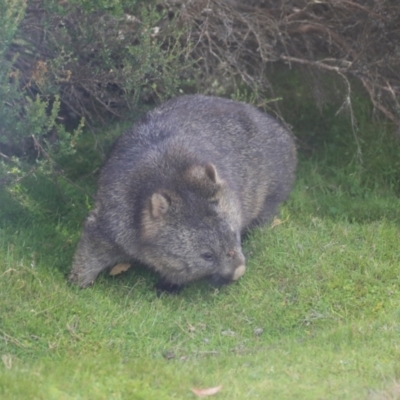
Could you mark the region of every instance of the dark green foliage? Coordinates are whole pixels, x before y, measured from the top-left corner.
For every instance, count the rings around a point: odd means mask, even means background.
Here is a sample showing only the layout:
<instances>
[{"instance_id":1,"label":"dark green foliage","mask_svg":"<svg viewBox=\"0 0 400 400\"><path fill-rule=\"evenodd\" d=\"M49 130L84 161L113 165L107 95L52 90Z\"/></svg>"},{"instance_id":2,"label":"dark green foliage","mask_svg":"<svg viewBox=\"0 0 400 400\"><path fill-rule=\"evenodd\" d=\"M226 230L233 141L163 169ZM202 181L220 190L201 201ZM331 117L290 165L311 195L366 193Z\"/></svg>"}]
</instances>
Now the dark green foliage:
<instances>
[{"instance_id":1,"label":"dark green foliage","mask_svg":"<svg viewBox=\"0 0 400 400\"><path fill-rule=\"evenodd\" d=\"M18 0L1 1L0 62L2 66L0 73L0 185L15 183L28 174L40 172L69 180L67 171L79 155L79 140L88 141L80 136L85 121L91 124L108 121L112 117L123 117L136 115L139 99L142 105L169 97L176 93L181 82L181 74L190 65L179 42L180 32L176 29L173 37L159 30L166 16L155 11L154 5L141 1L89 1L54 2L47 0L37 0L24 3ZM102 156L102 143L95 139L96 150Z\"/></svg>"}]
</instances>

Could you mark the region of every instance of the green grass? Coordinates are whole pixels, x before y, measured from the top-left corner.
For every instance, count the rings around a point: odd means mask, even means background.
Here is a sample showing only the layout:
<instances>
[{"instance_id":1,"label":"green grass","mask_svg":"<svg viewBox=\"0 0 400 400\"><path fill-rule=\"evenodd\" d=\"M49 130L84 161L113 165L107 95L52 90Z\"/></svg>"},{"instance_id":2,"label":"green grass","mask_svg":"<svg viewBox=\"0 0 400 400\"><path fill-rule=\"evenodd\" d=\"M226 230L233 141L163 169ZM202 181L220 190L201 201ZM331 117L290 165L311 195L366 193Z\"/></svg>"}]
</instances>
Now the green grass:
<instances>
[{"instance_id":1,"label":"green grass","mask_svg":"<svg viewBox=\"0 0 400 400\"><path fill-rule=\"evenodd\" d=\"M224 385L215 399L400 399L400 345L400 286L399 282L400 202L396 181L397 171L384 175L386 163L373 175L373 165L366 162L362 171L350 158L344 162L338 153L339 144L333 142L319 150L318 157L301 160L296 185L290 200L281 208L281 225L254 230L244 245L248 267L247 275L234 284L216 291L203 282L190 285L178 296L157 297L153 287L157 277L145 269L131 270L117 277L102 276L91 289L82 290L69 286L65 281L89 199L69 187L56 189L53 183L39 176L0 194L0 399L194 399L190 388Z\"/></svg>"}]
</instances>

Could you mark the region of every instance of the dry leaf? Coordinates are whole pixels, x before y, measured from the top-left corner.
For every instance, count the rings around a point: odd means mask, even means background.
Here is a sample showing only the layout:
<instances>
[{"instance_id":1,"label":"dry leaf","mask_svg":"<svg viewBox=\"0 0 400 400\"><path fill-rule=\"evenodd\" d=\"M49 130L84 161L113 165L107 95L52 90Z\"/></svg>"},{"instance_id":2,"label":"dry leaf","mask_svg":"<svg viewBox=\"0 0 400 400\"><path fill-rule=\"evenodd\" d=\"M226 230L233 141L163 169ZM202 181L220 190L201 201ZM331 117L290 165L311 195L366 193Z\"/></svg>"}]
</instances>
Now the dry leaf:
<instances>
[{"instance_id":1,"label":"dry leaf","mask_svg":"<svg viewBox=\"0 0 400 400\"><path fill-rule=\"evenodd\" d=\"M229 329L223 331L222 330L221 335L226 336L234 336L235 334L235 332Z\"/></svg>"},{"instance_id":2,"label":"dry leaf","mask_svg":"<svg viewBox=\"0 0 400 400\"><path fill-rule=\"evenodd\" d=\"M289 219L283 220L282 220L276 217L275 216L272 222L270 227L271 229L284 223Z\"/></svg>"},{"instance_id":3,"label":"dry leaf","mask_svg":"<svg viewBox=\"0 0 400 400\"><path fill-rule=\"evenodd\" d=\"M11 369L12 367L12 356L9 354L3 354L1 358L5 367L8 369Z\"/></svg>"},{"instance_id":4,"label":"dry leaf","mask_svg":"<svg viewBox=\"0 0 400 400\"><path fill-rule=\"evenodd\" d=\"M126 271L131 267L131 264L127 263L121 263L116 265L110 270L109 275L114 276Z\"/></svg>"},{"instance_id":5,"label":"dry leaf","mask_svg":"<svg viewBox=\"0 0 400 400\"><path fill-rule=\"evenodd\" d=\"M216 387L203 389L193 388L191 390L195 395L199 397L203 397L213 395L217 393L221 390L222 386L222 385Z\"/></svg>"}]
</instances>

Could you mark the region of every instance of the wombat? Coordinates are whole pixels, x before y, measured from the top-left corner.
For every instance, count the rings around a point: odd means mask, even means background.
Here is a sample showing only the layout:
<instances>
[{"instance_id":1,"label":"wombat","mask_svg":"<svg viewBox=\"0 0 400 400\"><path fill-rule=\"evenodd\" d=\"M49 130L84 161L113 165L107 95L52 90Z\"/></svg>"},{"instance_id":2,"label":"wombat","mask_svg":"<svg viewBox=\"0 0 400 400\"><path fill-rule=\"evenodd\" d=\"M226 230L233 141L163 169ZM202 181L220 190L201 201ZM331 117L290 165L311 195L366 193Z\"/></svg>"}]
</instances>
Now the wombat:
<instances>
[{"instance_id":1,"label":"wombat","mask_svg":"<svg viewBox=\"0 0 400 400\"><path fill-rule=\"evenodd\" d=\"M293 183L296 164L296 152L292 135L274 119L247 104L222 98L199 95L186 95L171 100L150 112L117 140L100 173L99 186L94 208L87 219L74 258L70 280L83 288L93 283L99 273L119 263L137 260L157 271L161 277L158 290L179 291L184 284L208 277L211 283L218 285L235 281L243 275L246 268L241 246L241 235L254 226L268 222L275 213L279 204L287 198Z\"/></svg>"}]
</instances>

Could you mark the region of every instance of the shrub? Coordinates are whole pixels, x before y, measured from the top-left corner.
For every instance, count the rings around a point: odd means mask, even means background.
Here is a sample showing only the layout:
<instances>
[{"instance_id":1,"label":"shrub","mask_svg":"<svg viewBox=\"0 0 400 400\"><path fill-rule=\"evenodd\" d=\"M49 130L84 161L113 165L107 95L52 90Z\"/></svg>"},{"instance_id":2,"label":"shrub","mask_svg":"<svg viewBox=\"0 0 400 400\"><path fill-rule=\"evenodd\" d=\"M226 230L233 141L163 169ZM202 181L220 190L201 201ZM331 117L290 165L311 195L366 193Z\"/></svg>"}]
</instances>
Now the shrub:
<instances>
[{"instance_id":1,"label":"shrub","mask_svg":"<svg viewBox=\"0 0 400 400\"><path fill-rule=\"evenodd\" d=\"M56 161L74 155L77 141L84 123L92 125L96 122L105 122L108 117L123 117L136 110L138 103L146 104L161 100L176 93L181 83L185 70L190 68L190 62L179 40L182 33L175 28L173 37L169 32L160 33L160 25L169 20L167 14L157 11L151 2L118 0L55 2L51 0L36 0L26 3L21 0L1 0L1 35L0 62L3 67L0 73L0 119L0 150L2 161L0 183L11 183L40 167L43 172L50 172L65 176Z\"/></svg>"},{"instance_id":2,"label":"shrub","mask_svg":"<svg viewBox=\"0 0 400 400\"><path fill-rule=\"evenodd\" d=\"M400 126L400 32L398 28L400 21L400 3L390 0L373 1L339 0L256 0L246 1L199 0L182 2L180 18L194 44L192 56L198 60L203 80L210 83L207 87L226 87L227 82L234 82L238 85L246 84L258 95L257 102L262 104L264 98L274 98L274 82L271 78L271 71L278 69L304 68L309 72L317 104L322 107L332 93L324 90L324 81L331 79L332 73L344 82L341 89L343 108L351 108L353 89L351 82L352 77L361 83L374 106L387 118Z\"/></svg>"}]
</instances>

